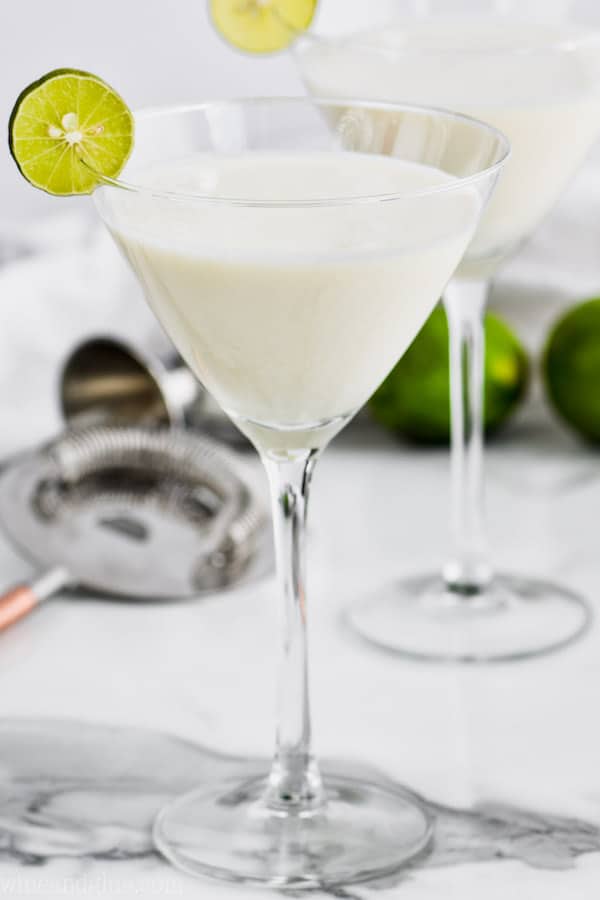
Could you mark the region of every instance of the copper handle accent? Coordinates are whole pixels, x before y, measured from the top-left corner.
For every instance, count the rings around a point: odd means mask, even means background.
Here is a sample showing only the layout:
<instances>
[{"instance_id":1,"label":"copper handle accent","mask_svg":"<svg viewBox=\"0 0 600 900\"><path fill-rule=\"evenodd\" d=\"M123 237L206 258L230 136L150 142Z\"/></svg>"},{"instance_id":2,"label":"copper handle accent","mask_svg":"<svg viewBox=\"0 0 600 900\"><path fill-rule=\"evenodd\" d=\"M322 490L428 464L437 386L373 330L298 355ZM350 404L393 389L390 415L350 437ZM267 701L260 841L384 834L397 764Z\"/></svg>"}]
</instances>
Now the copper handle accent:
<instances>
[{"instance_id":1,"label":"copper handle accent","mask_svg":"<svg viewBox=\"0 0 600 900\"><path fill-rule=\"evenodd\" d=\"M58 566L39 575L32 583L17 585L0 596L0 631L8 627L29 613L38 605L64 588L73 585L73 579L68 570L62 566Z\"/></svg>"},{"instance_id":2,"label":"copper handle accent","mask_svg":"<svg viewBox=\"0 0 600 900\"><path fill-rule=\"evenodd\" d=\"M26 585L20 585L9 590L0 597L0 630L5 629L29 613L41 601L31 587Z\"/></svg>"}]
</instances>

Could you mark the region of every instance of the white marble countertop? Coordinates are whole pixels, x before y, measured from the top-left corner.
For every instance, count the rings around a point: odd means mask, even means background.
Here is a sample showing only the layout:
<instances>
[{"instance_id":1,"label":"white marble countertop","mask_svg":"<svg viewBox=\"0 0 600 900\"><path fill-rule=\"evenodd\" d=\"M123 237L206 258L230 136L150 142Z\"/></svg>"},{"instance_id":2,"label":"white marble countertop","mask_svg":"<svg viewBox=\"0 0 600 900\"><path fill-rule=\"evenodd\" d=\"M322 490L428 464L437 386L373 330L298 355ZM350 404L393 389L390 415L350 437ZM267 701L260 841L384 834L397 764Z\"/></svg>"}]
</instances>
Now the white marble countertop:
<instances>
[{"instance_id":1,"label":"white marble countertop","mask_svg":"<svg viewBox=\"0 0 600 900\"><path fill-rule=\"evenodd\" d=\"M441 563L447 544L448 472L445 452L408 449L367 426L344 435L325 454L316 475L310 521L310 625L316 749L321 756L373 768L419 792L434 808L438 822L432 854L388 884L337 891L337 897L412 900L465 898L548 900L596 900L600 887L600 621L581 642L554 655L528 662L469 668L418 664L392 659L361 644L339 626L344 604L395 576ZM0 896L241 898L242 890L180 876L151 852L148 825L163 800L231 764L230 756L269 756L273 741L276 605L272 584L264 583L202 601L164 605L125 604L75 597L54 600L0 638ZM596 523L600 501L600 461L548 418L534 403L488 452L488 502L491 541L497 566L561 581L586 595L595 608L600 601L600 561ZM124 309L121 283L96 256L55 254L32 264L22 262L0 271L3 415L2 451L6 453L54 434L60 426L54 399L56 362L79 333L102 328L119 316L120 329L138 335L148 321L137 302ZM545 294L539 281L539 255L553 234L550 222L519 267L509 271L499 294L509 308L521 290L558 305L565 300L564 284ZM7 585L29 574L28 564L0 540L0 572ZM594 272L579 265L577 272L592 288Z\"/></svg>"}]
</instances>

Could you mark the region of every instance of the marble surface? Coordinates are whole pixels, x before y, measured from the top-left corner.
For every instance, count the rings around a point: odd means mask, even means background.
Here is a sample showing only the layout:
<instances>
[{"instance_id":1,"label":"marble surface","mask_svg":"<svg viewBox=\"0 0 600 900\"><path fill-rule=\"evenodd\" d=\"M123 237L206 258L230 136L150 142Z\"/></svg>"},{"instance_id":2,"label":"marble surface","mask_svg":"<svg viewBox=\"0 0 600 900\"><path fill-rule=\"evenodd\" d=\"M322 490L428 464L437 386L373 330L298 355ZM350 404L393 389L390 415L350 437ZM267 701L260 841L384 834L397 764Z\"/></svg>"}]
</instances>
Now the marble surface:
<instances>
[{"instance_id":1,"label":"marble surface","mask_svg":"<svg viewBox=\"0 0 600 900\"><path fill-rule=\"evenodd\" d=\"M347 603L395 577L441 564L447 547L448 470L445 452L411 450L364 423L341 436L324 456L316 473L310 523L310 633L316 749L325 759L407 785L424 799L437 820L433 851L389 882L334 891L339 898L406 900L505 899L508 893L525 900L595 900L600 892L600 617L586 638L557 654L528 662L472 668L405 663L367 648L341 627L341 612ZM278 608L271 582L197 602L150 605L92 600L81 594L55 599L0 638L0 897L179 897L236 899L242 890L176 874L151 851L148 826L163 801L250 758L268 758L272 745ZM50 436L60 428L54 385L59 359L78 336L118 324L119 332L141 336L151 321L109 252L89 236L90 246L77 254L55 249L45 257L0 269L0 370L4 424L0 440L3 455ZM559 580L586 595L597 611L600 603L600 562L596 522L600 501L600 459L553 422L535 393L529 406L488 451L489 538L498 567ZM499 285L495 300L513 318L532 347L539 346L544 326L566 302L600 287L598 248L592 241L571 271L556 270L554 249L589 192L580 178L565 203ZM0 573L7 584L31 574L27 562L0 540Z\"/></svg>"}]
</instances>

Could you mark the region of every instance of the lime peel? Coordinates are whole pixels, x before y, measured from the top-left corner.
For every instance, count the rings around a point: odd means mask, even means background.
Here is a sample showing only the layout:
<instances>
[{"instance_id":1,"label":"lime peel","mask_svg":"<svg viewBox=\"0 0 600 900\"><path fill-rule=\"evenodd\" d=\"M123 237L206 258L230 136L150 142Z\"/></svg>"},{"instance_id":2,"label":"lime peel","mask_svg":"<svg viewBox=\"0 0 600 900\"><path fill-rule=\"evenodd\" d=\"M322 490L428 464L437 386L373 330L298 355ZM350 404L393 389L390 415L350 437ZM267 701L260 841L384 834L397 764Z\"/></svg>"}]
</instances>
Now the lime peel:
<instances>
[{"instance_id":1,"label":"lime peel","mask_svg":"<svg viewBox=\"0 0 600 900\"><path fill-rule=\"evenodd\" d=\"M369 407L374 418L392 431L418 443L431 445L448 443L450 438L450 393L447 319L443 307L438 305L409 349L370 400ZM529 359L522 344L502 319L488 312L485 319L486 356L485 371L485 425L487 433L492 433L508 420L524 398L529 382Z\"/></svg>"},{"instance_id":2,"label":"lime peel","mask_svg":"<svg viewBox=\"0 0 600 900\"><path fill-rule=\"evenodd\" d=\"M600 371L600 298L594 298L575 305L562 314L551 330L542 356L542 372L547 398L562 421L585 439L595 444L600 444L600 395L597 388Z\"/></svg>"}]
</instances>

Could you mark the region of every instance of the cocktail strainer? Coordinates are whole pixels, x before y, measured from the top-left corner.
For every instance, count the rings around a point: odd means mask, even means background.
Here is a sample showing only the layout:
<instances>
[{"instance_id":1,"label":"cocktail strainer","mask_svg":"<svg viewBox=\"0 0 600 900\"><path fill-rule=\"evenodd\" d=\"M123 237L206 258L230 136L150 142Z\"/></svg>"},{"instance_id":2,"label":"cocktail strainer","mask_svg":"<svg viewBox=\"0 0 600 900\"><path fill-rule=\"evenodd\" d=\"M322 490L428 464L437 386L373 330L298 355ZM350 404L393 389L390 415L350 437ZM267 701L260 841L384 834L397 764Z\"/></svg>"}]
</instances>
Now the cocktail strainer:
<instances>
[{"instance_id":1,"label":"cocktail strainer","mask_svg":"<svg viewBox=\"0 0 600 900\"><path fill-rule=\"evenodd\" d=\"M44 447L10 463L0 475L0 525L11 539L44 573L34 584L15 587L0 599L0 628L5 627L62 588L83 587L91 592L128 598L166 600L188 597L232 586L267 573L271 567L270 538L265 510L236 456L215 443L182 430L101 427L70 431Z\"/></svg>"}]
</instances>

